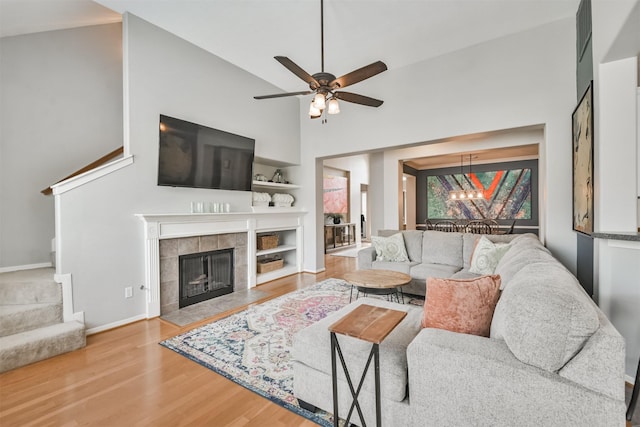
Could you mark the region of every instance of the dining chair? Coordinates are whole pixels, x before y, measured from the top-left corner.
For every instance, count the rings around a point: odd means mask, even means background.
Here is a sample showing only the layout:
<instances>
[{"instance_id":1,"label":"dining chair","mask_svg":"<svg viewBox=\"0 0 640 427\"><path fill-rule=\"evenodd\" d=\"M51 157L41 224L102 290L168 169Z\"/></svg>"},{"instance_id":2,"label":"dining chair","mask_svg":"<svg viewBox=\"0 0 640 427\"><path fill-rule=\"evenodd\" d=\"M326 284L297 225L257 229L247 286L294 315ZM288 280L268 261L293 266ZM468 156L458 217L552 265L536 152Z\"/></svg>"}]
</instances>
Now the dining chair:
<instances>
[{"instance_id":1,"label":"dining chair","mask_svg":"<svg viewBox=\"0 0 640 427\"><path fill-rule=\"evenodd\" d=\"M513 221L510 227L504 234L513 234L515 225L517 220L513 220Z\"/></svg>"},{"instance_id":2,"label":"dining chair","mask_svg":"<svg viewBox=\"0 0 640 427\"><path fill-rule=\"evenodd\" d=\"M433 227L435 227L433 229L437 231L448 232L457 232L458 228L456 224L452 221L440 221L436 223L435 223Z\"/></svg>"},{"instance_id":3,"label":"dining chair","mask_svg":"<svg viewBox=\"0 0 640 427\"><path fill-rule=\"evenodd\" d=\"M497 221L492 219L485 219L481 221L488 225L491 229L490 235L491 234L499 234L499 231L500 227Z\"/></svg>"},{"instance_id":4,"label":"dining chair","mask_svg":"<svg viewBox=\"0 0 640 427\"><path fill-rule=\"evenodd\" d=\"M476 221L470 221L466 226L465 230L467 233L478 234L492 234L492 229L490 225L483 221L480 220Z\"/></svg>"}]
</instances>

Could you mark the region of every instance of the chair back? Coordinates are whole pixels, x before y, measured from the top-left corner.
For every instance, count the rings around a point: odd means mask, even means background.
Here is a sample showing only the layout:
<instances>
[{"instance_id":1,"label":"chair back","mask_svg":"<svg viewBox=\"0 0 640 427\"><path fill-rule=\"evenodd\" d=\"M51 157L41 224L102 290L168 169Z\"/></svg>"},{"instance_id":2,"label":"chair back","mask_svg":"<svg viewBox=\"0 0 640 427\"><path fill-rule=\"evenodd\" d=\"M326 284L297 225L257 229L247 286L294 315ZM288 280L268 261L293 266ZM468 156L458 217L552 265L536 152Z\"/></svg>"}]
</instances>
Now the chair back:
<instances>
[{"instance_id":1,"label":"chair back","mask_svg":"<svg viewBox=\"0 0 640 427\"><path fill-rule=\"evenodd\" d=\"M484 223L489 225L491 229L491 234L498 234L500 226L496 220L488 219L483 220Z\"/></svg>"},{"instance_id":2,"label":"chair back","mask_svg":"<svg viewBox=\"0 0 640 427\"><path fill-rule=\"evenodd\" d=\"M433 230L445 232L455 232L459 231L457 226L454 222L450 221L440 221L436 223L435 223L433 227Z\"/></svg>"},{"instance_id":3,"label":"chair back","mask_svg":"<svg viewBox=\"0 0 640 427\"><path fill-rule=\"evenodd\" d=\"M467 233L478 234L492 234L492 230L491 226L487 223L483 221L470 221L466 226L465 230Z\"/></svg>"},{"instance_id":4,"label":"chair back","mask_svg":"<svg viewBox=\"0 0 640 427\"><path fill-rule=\"evenodd\" d=\"M513 220L513 221L510 227L505 233L506 234L513 234L515 225L517 220Z\"/></svg>"}]
</instances>

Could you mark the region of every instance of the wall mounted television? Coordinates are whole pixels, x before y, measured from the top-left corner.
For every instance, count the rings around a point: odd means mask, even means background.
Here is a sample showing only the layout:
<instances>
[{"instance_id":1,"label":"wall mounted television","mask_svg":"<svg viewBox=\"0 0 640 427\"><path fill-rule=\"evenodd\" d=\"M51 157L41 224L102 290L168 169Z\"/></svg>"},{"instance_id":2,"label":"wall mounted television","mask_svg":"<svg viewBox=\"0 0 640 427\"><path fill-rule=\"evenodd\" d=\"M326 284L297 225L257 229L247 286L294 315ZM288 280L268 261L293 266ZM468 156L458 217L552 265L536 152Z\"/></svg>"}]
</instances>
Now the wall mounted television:
<instances>
[{"instance_id":1,"label":"wall mounted television","mask_svg":"<svg viewBox=\"0 0 640 427\"><path fill-rule=\"evenodd\" d=\"M158 185L164 186L203 188L229 190L251 191L255 143L254 139L249 138L160 114Z\"/></svg>"}]
</instances>

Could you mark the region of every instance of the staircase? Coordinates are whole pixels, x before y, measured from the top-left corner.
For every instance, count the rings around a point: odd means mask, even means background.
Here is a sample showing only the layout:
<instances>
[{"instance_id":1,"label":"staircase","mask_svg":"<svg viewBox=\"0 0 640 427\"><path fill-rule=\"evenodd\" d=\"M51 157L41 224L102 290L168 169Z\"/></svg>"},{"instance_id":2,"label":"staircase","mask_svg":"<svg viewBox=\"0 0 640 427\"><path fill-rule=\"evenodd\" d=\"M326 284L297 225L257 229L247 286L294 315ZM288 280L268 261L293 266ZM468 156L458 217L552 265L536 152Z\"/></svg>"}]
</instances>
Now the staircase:
<instances>
[{"instance_id":1,"label":"staircase","mask_svg":"<svg viewBox=\"0 0 640 427\"><path fill-rule=\"evenodd\" d=\"M27 270L0 274L0 372L6 371L84 347L86 344L84 324L76 321L64 322L63 318L61 285L53 280L54 270L50 268Z\"/></svg>"}]
</instances>

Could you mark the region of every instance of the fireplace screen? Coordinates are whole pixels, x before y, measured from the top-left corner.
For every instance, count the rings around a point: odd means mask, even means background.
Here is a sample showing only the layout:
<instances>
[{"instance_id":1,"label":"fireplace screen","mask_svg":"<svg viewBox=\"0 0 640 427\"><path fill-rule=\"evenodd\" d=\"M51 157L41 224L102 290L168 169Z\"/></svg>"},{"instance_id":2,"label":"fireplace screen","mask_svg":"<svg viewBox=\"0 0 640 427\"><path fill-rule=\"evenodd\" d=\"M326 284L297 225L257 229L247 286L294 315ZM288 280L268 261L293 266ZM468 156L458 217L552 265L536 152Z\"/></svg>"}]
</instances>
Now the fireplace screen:
<instances>
[{"instance_id":1,"label":"fireplace screen","mask_svg":"<svg viewBox=\"0 0 640 427\"><path fill-rule=\"evenodd\" d=\"M179 257L180 288L179 305L180 308L233 292L234 274L233 276L234 268L233 262L234 254L234 249L224 249L215 251L184 255Z\"/></svg>"}]
</instances>

